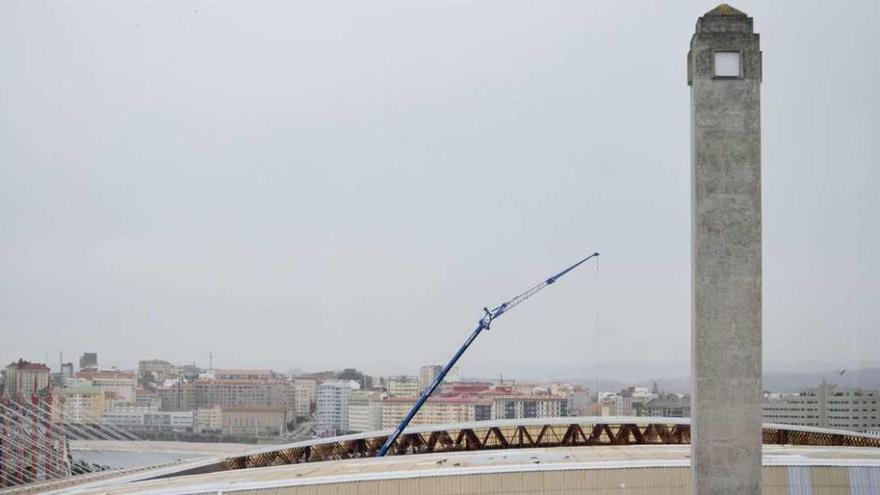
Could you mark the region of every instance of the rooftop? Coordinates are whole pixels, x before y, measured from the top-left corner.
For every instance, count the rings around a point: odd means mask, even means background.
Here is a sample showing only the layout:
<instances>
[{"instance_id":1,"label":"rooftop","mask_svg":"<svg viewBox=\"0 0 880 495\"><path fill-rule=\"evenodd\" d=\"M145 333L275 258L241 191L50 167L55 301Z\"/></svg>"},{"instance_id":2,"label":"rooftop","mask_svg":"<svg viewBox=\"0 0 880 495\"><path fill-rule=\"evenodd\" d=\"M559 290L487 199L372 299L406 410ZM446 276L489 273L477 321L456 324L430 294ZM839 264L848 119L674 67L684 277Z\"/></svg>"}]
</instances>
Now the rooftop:
<instances>
[{"instance_id":1,"label":"rooftop","mask_svg":"<svg viewBox=\"0 0 880 495\"><path fill-rule=\"evenodd\" d=\"M555 473L584 472L598 470L615 470L636 469L641 472L648 468L679 470L678 474L686 478L690 449L688 445L583 447L442 453L357 459L228 471L141 481L134 479L100 482L78 488L78 494L177 493L222 493L233 490L264 489L384 480L423 480L439 487L443 479L484 474L542 473L546 479ZM880 449L829 447L775 446L764 446L763 466L859 466L880 468ZM639 476L625 481L644 484L646 476Z\"/></svg>"},{"instance_id":2,"label":"rooftop","mask_svg":"<svg viewBox=\"0 0 880 495\"><path fill-rule=\"evenodd\" d=\"M35 363L19 359L19 360L8 365L10 367L14 368L18 370L39 371L49 371L49 368L45 365L41 363Z\"/></svg>"}]
</instances>

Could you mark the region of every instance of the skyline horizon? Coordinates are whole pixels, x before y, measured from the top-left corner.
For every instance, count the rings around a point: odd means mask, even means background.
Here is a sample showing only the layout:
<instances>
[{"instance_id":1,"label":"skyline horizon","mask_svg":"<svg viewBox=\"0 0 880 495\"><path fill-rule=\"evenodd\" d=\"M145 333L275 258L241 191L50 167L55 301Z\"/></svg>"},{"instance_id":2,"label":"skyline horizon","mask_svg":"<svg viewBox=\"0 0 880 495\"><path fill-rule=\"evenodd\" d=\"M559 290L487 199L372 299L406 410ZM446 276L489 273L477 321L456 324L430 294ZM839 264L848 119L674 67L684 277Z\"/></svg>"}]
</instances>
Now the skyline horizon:
<instances>
[{"instance_id":1,"label":"skyline horizon","mask_svg":"<svg viewBox=\"0 0 880 495\"><path fill-rule=\"evenodd\" d=\"M268 370L282 374L288 374L293 371L305 374L312 374L328 372L340 372L346 369L353 369L373 377L400 376L417 376L421 366L444 365L443 361L427 362L410 369L398 367L391 371L373 372L367 367L345 364L304 367L284 363L260 364L258 360L244 360L228 365L218 364L218 358L215 353L213 370L239 370L243 369ZM648 361L608 360L599 365L599 381L620 381L616 376L630 374L647 375L640 380L661 379L678 379L690 377L690 363L666 361ZM462 379L494 379L501 375L512 380L594 380L595 369L591 366L562 366L525 369L518 372L492 370L477 366L474 371L460 371L475 367L458 364ZM801 360L788 362L765 362L764 373L829 373L844 370L848 372L880 369L880 361L829 361ZM201 369L208 370L208 360L189 359L175 360L160 356L144 357L132 362L111 359L109 364L98 351L98 369L118 369L122 371L137 371L139 361L162 360L177 366L193 365ZM23 355L0 363L4 366L22 359L26 361L47 365L53 372L58 372L60 362L49 357L49 361L32 355L28 357ZM64 363L73 363L75 371L79 369L78 361L84 352L97 352L91 349L75 355L74 359L64 358Z\"/></svg>"}]
</instances>

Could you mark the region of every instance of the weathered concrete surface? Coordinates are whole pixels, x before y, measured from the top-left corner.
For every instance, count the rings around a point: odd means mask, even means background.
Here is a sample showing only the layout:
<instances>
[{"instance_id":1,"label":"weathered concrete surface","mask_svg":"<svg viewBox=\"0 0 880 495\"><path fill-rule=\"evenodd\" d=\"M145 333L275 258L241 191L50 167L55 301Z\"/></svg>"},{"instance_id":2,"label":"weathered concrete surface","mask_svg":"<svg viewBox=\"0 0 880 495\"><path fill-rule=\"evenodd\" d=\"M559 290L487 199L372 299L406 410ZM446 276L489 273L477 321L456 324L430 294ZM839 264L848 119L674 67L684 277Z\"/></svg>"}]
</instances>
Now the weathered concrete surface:
<instances>
[{"instance_id":1,"label":"weathered concrete surface","mask_svg":"<svg viewBox=\"0 0 880 495\"><path fill-rule=\"evenodd\" d=\"M723 4L698 20L688 56L688 82L691 86L692 136L692 469L693 492L700 494L761 493L761 426L762 310L760 137L760 104L761 58L758 35L753 33L753 19ZM716 51L741 53L741 77L715 77L714 63Z\"/></svg>"}]
</instances>

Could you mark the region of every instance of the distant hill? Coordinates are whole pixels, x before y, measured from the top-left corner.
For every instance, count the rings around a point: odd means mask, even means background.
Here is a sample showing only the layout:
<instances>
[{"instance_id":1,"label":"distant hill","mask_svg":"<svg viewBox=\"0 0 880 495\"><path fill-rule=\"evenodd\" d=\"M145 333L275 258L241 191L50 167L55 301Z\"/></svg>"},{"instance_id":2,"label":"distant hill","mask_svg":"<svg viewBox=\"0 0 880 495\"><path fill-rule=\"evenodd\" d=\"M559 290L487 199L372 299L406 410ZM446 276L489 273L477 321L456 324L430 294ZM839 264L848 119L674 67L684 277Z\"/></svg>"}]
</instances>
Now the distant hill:
<instances>
[{"instance_id":1,"label":"distant hill","mask_svg":"<svg viewBox=\"0 0 880 495\"><path fill-rule=\"evenodd\" d=\"M850 387L859 387L871 389L880 389L880 367L869 367L871 368L848 369L841 375L839 370L826 370L813 372L805 371L784 371L776 370L765 372L763 379L763 386L764 390L776 392L797 392L803 389L814 387L821 383L823 379L830 383ZM576 379L570 380L584 385L592 390L609 391L616 391L631 385L651 387L656 380L660 389L664 391L686 393L690 391L691 384L689 376L667 376L659 375L652 378L627 381L629 380L599 379L597 383L592 379Z\"/></svg>"}]
</instances>

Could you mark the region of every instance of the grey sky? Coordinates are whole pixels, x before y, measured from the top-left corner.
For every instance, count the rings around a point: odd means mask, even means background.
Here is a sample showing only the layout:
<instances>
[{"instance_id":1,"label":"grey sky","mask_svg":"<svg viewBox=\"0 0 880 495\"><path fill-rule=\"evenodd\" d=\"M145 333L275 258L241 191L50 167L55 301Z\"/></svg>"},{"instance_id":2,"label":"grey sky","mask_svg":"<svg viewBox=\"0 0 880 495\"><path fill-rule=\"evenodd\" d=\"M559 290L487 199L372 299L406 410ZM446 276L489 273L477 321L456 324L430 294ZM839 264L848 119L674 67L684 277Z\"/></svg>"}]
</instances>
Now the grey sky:
<instances>
[{"instance_id":1,"label":"grey sky","mask_svg":"<svg viewBox=\"0 0 880 495\"><path fill-rule=\"evenodd\" d=\"M611 362L685 367L689 357L689 98L684 59L696 19L712 2L325 2L127 1L79 2L4 0L0 13L0 361L96 352L104 365L133 366L141 357L205 363L212 348L216 365L319 369L355 366L374 373L413 372L418 365L444 360L471 329L483 305L493 304L595 249L601 251L598 333L596 329L596 272L592 267L575 273L499 322L464 358L465 373L578 374L606 374ZM765 359L769 366L880 363L880 221L880 99L879 2L742 2L733 5L755 17L764 52L763 112Z\"/></svg>"}]
</instances>

